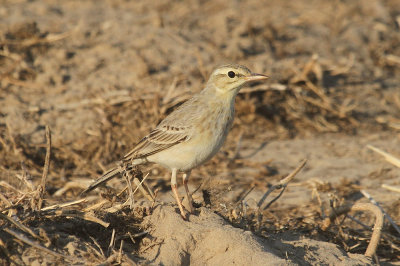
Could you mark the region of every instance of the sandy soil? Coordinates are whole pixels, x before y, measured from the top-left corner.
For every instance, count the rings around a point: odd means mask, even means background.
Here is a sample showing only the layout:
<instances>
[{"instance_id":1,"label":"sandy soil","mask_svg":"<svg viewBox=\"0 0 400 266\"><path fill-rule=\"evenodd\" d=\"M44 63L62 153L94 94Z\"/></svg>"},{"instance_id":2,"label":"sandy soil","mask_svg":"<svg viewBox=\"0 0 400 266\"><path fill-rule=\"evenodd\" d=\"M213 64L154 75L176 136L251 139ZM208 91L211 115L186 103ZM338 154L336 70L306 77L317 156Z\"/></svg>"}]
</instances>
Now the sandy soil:
<instances>
[{"instance_id":1,"label":"sandy soil","mask_svg":"<svg viewBox=\"0 0 400 266\"><path fill-rule=\"evenodd\" d=\"M368 192L399 226L400 222L400 193L393 190L400 187L400 163L390 162L367 146L374 146L400 159L400 6L396 0L346 1L157 1L36 1L14 0L0 2L0 257L1 264L22 265L58 264L81 264L238 265L363 265L367 264L400 265L400 233L385 219L380 242L373 258L364 255L371 238L374 217L367 212L352 212L335 220L327 229L323 229L323 220L342 206L371 202L363 195ZM236 100L237 113L233 129L221 151L207 164L193 171L190 182L197 209L187 222L181 219L169 188L169 172L156 165L147 165L140 169L157 198L153 203L137 191L132 208L125 204L128 194L122 191L126 185L123 179L117 178L80 201L67 206L56 205L81 199L80 191L122 156L143 136L178 105L200 90L214 66L229 62L244 64L255 72L269 74L268 84L256 84L243 90ZM303 159L309 160L278 200L265 210L256 206L266 191L296 168ZM45 184L43 210L37 210L37 203L41 197L37 189L42 179L46 152L46 125L51 129L51 149L50 168ZM267 202L279 193L274 191Z\"/></svg>"}]
</instances>

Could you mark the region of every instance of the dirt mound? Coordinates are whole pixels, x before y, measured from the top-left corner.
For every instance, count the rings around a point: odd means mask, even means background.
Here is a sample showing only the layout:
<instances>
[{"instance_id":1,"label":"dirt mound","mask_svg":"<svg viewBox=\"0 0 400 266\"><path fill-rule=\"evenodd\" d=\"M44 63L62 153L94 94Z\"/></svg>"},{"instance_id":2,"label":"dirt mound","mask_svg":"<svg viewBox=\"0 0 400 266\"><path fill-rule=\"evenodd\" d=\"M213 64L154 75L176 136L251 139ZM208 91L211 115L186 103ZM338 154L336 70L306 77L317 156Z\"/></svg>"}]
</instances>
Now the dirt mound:
<instances>
[{"instance_id":1,"label":"dirt mound","mask_svg":"<svg viewBox=\"0 0 400 266\"><path fill-rule=\"evenodd\" d=\"M174 208L168 205L160 205L154 211L152 215L145 218L145 222L148 226L150 243L153 247L141 254L151 263L167 265L291 265L313 264L318 265L324 264L335 265L366 265L372 262L361 255L348 255L333 244L306 239L300 240L284 240L273 235L267 238L258 237L251 232L234 227L218 215L206 208L200 208L197 215L191 215L189 221L183 221Z\"/></svg>"}]
</instances>

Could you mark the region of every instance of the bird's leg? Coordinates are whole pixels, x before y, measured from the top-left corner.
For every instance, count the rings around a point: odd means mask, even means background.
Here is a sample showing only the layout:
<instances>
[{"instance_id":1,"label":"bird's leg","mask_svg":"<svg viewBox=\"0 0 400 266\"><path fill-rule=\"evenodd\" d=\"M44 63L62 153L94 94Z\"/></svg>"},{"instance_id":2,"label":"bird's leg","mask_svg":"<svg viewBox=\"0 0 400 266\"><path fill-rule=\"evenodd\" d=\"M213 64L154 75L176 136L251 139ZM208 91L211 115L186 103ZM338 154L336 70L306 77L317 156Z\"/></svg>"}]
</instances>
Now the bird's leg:
<instances>
[{"instance_id":1,"label":"bird's leg","mask_svg":"<svg viewBox=\"0 0 400 266\"><path fill-rule=\"evenodd\" d=\"M177 190L177 183L176 179L177 169L173 168L175 169L172 169L171 183L171 187L175 198L181 213L182 218L185 220L186 220L186 216L183 209L182 203Z\"/></svg>"},{"instance_id":2,"label":"bird's leg","mask_svg":"<svg viewBox=\"0 0 400 266\"><path fill-rule=\"evenodd\" d=\"M186 192L187 198L189 203L190 213L194 213L193 202L192 196L190 192L187 184L188 184L188 180L190 176L191 172L192 171L188 171L183 174L183 182Z\"/></svg>"}]
</instances>

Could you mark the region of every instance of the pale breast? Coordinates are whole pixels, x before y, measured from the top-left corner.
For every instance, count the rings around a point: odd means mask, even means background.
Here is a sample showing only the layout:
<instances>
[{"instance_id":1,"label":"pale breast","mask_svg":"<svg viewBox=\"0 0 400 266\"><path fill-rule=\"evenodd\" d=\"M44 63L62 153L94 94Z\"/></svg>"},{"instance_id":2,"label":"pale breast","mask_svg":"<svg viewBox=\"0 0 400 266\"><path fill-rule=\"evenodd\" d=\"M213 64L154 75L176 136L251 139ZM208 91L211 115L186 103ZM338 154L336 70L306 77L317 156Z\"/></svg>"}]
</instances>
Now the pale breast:
<instances>
[{"instance_id":1,"label":"pale breast","mask_svg":"<svg viewBox=\"0 0 400 266\"><path fill-rule=\"evenodd\" d=\"M166 150L153 155L147 158L149 161L157 163L169 168L175 168L182 171L190 170L204 163L213 157L219 150L223 144L232 124L234 112L233 107L220 104L220 105L214 107L213 112L203 113L198 117L190 140L178 144Z\"/></svg>"}]
</instances>

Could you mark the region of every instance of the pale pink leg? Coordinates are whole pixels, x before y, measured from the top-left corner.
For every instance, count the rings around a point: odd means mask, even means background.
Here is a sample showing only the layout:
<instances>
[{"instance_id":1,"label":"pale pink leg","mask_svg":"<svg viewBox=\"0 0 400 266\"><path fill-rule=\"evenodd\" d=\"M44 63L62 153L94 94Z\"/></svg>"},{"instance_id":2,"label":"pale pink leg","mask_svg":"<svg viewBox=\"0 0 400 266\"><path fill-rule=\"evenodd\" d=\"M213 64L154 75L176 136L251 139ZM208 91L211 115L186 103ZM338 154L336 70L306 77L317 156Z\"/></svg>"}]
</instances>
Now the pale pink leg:
<instances>
[{"instance_id":1,"label":"pale pink leg","mask_svg":"<svg viewBox=\"0 0 400 266\"><path fill-rule=\"evenodd\" d=\"M176 169L172 169L171 186L172 190L174 194L174 196L178 205L181 215L184 220L186 220L186 216L184 211L183 208L182 203L179 196L177 189L177 184L176 177L177 171Z\"/></svg>"},{"instance_id":2,"label":"pale pink leg","mask_svg":"<svg viewBox=\"0 0 400 266\"><path fill-rule=\"evenodd\" d=\"M194 213L193 202L192 196L189 191L188 185L188 180L190 176L190 171L183 173L183 182L186 192L187 198L189 203L190 213Z\"/></svg>"}]
</instances>

